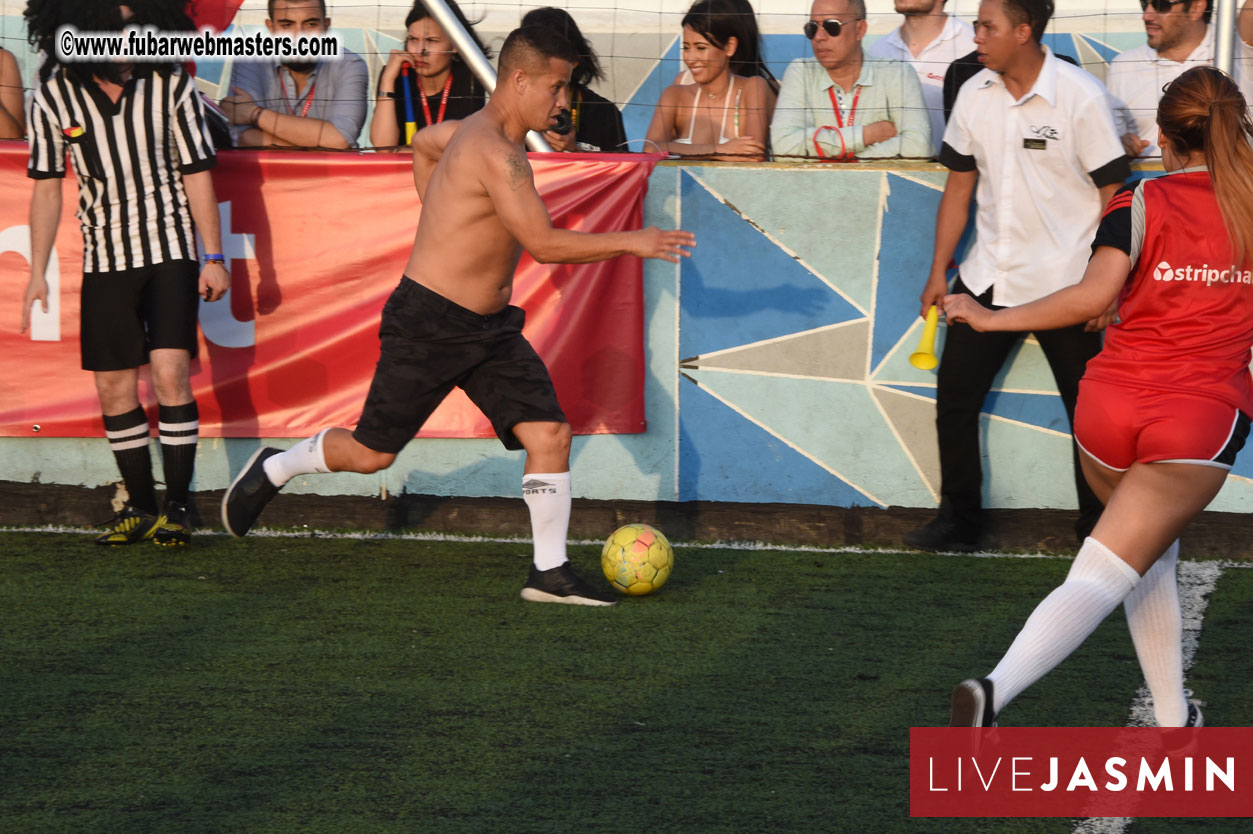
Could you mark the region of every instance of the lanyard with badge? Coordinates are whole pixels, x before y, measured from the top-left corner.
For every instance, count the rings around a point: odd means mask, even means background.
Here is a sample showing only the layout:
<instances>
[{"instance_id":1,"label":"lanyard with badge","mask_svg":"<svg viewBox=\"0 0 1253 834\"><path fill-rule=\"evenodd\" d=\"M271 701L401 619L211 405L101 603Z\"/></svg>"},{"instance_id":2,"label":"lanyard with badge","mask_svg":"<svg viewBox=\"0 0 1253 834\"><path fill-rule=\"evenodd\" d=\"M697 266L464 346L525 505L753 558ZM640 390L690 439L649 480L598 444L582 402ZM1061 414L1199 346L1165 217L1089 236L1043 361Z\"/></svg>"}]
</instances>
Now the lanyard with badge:
<instances>
[{"instance_id":1,"label":"lanyard with badge","mask_svg":"<svg viewBox=\"0 0 1253 834\"><path fill-rule=\"evenodd\" d=\"M835 116L836 126L827 125L819 127L815 132L813 139L815 149L820 159L828 159L819 144L817 135L820 130L829 130L835 132L840 139L841 145L841 152L838 157L833 158L834 162L851 158L852 154L848 154L842 132L844 128L854 126L856 113L861 90L861 86L856 84L852 103L849 112L846 124L834 91L834 86L827 88Z\"/></svg>"},{"instance_id":2,"label":"lanyard with badge","mask_svg":"<svg viewBox=\"0 0 1253 834\"><path fill-rule=\"evenodd\" d=\"M443 89L437 119L432 122L432 115L427 96L421 87L420 80L417 85L421 100L423 110L427 126L442 123L445 117L447 105L452 85L452 74L450 72Z\"/></svg>"},{"instance_id":3,"label":"lanyard with badge","mask_svg":"<svg viewBox=\"0 0 1253 834\"><path fill-rule=\"evenodd\" d=\"M298 116L302 118L306 117L311 107L316 87L316 80L314 80L304 98L304 103ZM283 81L280 67L280 85L283 95L284 104L291 115L297 115L294 108L288 98L286 87Z\"/></svg>"}]
</instances>

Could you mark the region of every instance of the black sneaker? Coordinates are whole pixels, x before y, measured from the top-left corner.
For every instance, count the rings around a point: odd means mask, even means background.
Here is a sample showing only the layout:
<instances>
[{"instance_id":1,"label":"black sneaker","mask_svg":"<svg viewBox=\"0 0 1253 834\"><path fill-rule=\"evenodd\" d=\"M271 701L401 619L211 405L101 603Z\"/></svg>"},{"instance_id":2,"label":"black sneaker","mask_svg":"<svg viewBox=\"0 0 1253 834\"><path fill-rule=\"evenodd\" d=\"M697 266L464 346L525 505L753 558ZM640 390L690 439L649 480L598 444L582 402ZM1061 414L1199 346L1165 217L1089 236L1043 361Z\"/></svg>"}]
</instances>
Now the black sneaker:
<instances>
[{"instance_id":1,"label":"black sneaker","mask_svg":"<svg viewBox=\"0 0 1253 834\"><path fill-rule=\"evenodd\" d=\"M270 482L263 465L266 459L280 453L280 449L264 447L255 452L224 494L221 505L221 520L226 531L234 537L243 537L248 533L267 504L282 489Z\"/></svg>"},{"instance_id":2,"label":"black sneaker","mask_svg":"<svg viewBox=\"0 0 1253 834\"><path fill-rule=\"evenodd\" d=\"M975 550L979 539L979 531L944 516L938 516L925 526L905 533L902 538L904 545L915 549L933 552L970 552Z\"/></svg>"},{"instance_id":3,"label":"black sneaker","mask_svg":"<svg viewBox=\"0 0 1253 834\"><path fill-rule=\"evenodd\" d=\"M1187 719L1184 727L1189 728L1202 728L1204 725L1204 720L1200 708L1193 702L1189 702L1188 707Z\"/></svg>"},{"instance_id":4,"label":"black sneaker","mask_svg":"<svg viewBox=\"0 0 1253 834\"><path fill-rule=\"evenodd\" d=\"M190 540L191 525L186 505L173 502L167 502L165 511L153 534L153 542L160 546L182 546L188 544Z\"/></svg>"},{"instance_id":5,"label":"black sneaker","mask_svg":"<svg viewBox=\"0 0 1253 834\"><path fill-rule=\"evenodd\" d=\"M577 575L568 562L554 568L540 572L532 565L528 579L521 593L522 599L533 602L558 603L591 606L611 606L617 604L617 597L610 591L600 591L594 588Z\"/></svg>"},{"instance_id":6,"label":"black sneaker","mask_svg":"<svg viewBox=\"0 0 1253 834\"><path fill-rule=\"evenodd\" d=\"M996 727L996 716L993 710L993 684L986 679L966 679L953 690L950 727Z\"/></svg>"},{"instance_id":7,"label":"black sneaker","mask_svg":"<svg viewBox=\"0 0 1253 834\"><path fill-rule=\"evenodd\" d=\"M147 513L129 504L128 504L109 521L100 526L106 527L106 531L96 538L96 544L107 546L127 545L145 541L152 538L163 517Z\"/></svg>"}]
</instances>

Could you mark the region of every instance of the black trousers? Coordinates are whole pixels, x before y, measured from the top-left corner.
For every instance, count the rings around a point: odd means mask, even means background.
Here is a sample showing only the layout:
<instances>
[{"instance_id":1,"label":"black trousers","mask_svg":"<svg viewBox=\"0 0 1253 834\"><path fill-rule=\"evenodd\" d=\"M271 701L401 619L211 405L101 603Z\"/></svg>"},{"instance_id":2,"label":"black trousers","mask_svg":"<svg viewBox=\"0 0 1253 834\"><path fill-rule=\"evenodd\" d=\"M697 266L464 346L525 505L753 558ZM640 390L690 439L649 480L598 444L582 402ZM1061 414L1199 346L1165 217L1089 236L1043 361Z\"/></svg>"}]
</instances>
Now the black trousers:
<instances>
[{"instance_id":1,"label":"black trousers","mask_svg":"<svg viewBox=\"0 0 1253 834\"><path fill-rule=\"evenodd\" d=\"M941 469L941 513L963 525L978 529L981 524L982 471L979 438L979 415L995 378L1015 345L1027 334L1020 332L977 332L964 323L949 324L938 373L936 421ZM1066 328L1035 333L1056 381L1072 430L1078 386L1088 360L1101 351L1102 334L1084 332L1083 324ZM1086 536L1099 517L1102 506L1088 486L1079 467L1078 446L1071 443L1080 517L1075 531ZM986 307L997 309L991 302L992 289L976 297L958 277L952 292L970 294Z\"/></svg>"}]
</instances>

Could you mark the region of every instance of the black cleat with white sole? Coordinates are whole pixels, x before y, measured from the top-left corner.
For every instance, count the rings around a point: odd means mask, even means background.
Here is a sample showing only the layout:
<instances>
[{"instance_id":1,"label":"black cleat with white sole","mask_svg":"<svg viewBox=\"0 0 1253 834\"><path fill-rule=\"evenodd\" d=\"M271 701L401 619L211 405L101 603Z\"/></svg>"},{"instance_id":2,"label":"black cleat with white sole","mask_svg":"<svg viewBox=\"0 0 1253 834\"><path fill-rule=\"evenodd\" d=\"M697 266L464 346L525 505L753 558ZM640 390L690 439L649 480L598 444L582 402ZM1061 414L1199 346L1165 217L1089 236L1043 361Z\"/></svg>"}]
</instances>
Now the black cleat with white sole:
<instances>
[{"instance_id":1,"label":"black cleat with white sole","mask_svg":"<svg viewBox=\"0 0 1253 834\"><path fill-rule=\"evenodd\" d=\"M986 678L964 680L953 690L950 727L996 727L996 716L993 710L993 685Z\"/></svg>"},{"instance_id":2,"label":"black cleat with white sole","mask_svg":"<svg viewBox=\"0 0 1253 834\"><path fill-rule=\"evenodd\" d=\"M221 507L221 517L224 528L234 537L243 537L248 533L265 507L281 489L270 481L265 472L263 464L266 459L280 453L280 448L264 447L254 453L223 496Z\"/></svg>"},{"instance_id":3,"label":"black cleat with white sole","mask_svg":"<svg viewBox=\"0 0 1253 834\"><path fill-rule=\"evenodd\" d=\"M576 574L568 562L554 568L540 572L532 565L528 579L521 593L521 598L527 601L592 606L611 606L617 604L617 598L611 591L601 591L594 588Z\"/></svg>"}]
</instances>

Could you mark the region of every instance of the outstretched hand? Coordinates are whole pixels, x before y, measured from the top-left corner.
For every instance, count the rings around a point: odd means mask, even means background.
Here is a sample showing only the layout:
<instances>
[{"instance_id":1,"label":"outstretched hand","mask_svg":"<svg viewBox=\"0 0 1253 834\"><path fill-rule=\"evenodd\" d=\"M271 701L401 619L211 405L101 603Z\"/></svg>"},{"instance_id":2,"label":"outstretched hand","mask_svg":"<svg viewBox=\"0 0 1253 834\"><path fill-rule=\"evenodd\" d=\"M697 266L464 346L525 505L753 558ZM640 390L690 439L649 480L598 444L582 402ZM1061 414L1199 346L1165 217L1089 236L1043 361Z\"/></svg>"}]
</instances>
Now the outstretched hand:
<instances>
[{"instance_id":1,"label":"outstretched hand","mask_svg":"<svg viewBox=\"0 0 1253 834\"><path fill-rule=\"evenodd\" d=\"M640 257L662 259L674 263L679 263L681 258L690 257L690 249L696 245L695 234L682 230L664 231L655 226L637 231L639 244L634 253Z\"/></svg>"}]
</instances>

